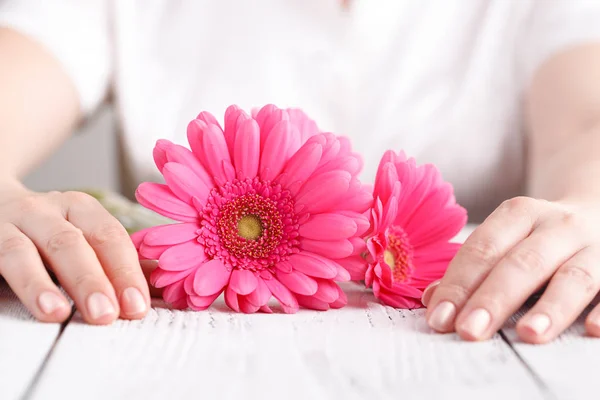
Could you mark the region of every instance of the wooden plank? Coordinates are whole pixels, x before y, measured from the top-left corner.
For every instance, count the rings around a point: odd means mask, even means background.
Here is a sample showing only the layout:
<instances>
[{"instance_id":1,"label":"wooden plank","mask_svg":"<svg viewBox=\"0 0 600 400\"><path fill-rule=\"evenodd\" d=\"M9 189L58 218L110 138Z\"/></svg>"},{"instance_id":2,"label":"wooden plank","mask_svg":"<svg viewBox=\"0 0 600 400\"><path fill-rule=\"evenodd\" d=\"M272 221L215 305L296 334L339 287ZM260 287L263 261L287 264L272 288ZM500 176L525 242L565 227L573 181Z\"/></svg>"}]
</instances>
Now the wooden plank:
<instances>
[{"instance_id":1,"label":"wooden plank","mask_svg":"<svg viewBox=\"0 0 600 400\"><path fill-rule=\"evenodd\" d=\"M524 314L527 308L525 307L513 316L503 331L508 341L519 355L535 373L559 399L571 400L599 398L597 380L600 369L600 339L587 337L585 333L584 321L591 307L582 314L572 326L553 342L542 345L531 345L520 341L514 328L517 320Z\"/></svg>"},{"instance_id":2,"label":"wooden plank","mask_svg":"<svg viewBox=\"0 0 600 400\"><path fill-rule=\"evenodd\" d=\"M60 324L37 323L31 315L10 290L4 281L0 279L0 398L8 400L21 398L34 378L40 367L54 343L60 330Z\"/></svg>"},{"instance_id":3,"label":"wooden plank","mask_svg":"<svg viewBox=\"0 0 600 400\"><path fill-rule=\"evenodd\" d=\"M61 398L116 399L142 398L147 399L184 398L226 399L254 398L267 399L359 399L438 398L539 399L542 395L535 382L509 347L498 336L486 343L466 343L451 335L432 334L423 318L424 310L397 310L377 304L372 295L353 284L345 287L349 295L349 304L345 309L322 312L302 311L295 315L246 315L229 313L221 300L206 312L184 312L165 309L159 302L143 321L118 321L111 326L97 327L85 325L77 314L61 337L32 395L33 399Z\"/></svg>"}]
</instances>

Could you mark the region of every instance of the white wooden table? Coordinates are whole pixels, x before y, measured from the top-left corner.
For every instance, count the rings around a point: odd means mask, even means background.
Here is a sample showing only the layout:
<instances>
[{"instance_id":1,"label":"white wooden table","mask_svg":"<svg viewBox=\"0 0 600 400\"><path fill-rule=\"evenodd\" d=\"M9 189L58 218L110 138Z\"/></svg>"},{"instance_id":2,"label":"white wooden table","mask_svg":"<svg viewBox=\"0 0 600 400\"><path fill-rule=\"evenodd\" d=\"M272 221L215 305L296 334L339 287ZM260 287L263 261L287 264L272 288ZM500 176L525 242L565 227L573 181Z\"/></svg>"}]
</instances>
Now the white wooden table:
<instances>
[{"instance_id":1,"label":"white wooden table","mask_svg":"<svg viewBox=\"0 0 600 400\"><path fill-rule=\"evenodd\" d=\"M239 399L453 399L600 399L600 340L586 338L580 322L550 345L536 346L519 343L511 322L490 341L479 343L462 342L455 334L440 335L432 333L424 321L424 310L398 310L378 304L372 295L351 284L346 286L350 303L344 309L319 312L301 310L297 315L246 315L229 313L221 300L206 312L186 312L169 310L158 300L145 320L132 322L120 320L109 326L86 326L77 312L64 325L36 323L4 284L0 284L0 399Z\"/></svg>"}]
</instances>

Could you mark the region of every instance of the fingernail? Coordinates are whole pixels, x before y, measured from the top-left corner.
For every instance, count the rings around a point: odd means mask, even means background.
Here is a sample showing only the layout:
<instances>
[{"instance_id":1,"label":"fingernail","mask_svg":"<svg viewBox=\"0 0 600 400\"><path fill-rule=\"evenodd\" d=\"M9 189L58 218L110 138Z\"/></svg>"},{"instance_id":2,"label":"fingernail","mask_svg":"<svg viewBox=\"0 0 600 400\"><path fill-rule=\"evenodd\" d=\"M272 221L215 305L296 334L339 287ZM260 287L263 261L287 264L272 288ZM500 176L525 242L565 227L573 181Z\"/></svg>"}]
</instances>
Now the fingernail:
<instances>
[{"instance_id":1,"label":"fingernail","mask_svg":"<svg viewBox=\"0 0 600 400\"><path fill-rule=\"evenodd\" d=\"M532 315L529 319L525 324L526 327L532 330L535 334L540 335L544 334L550 327L551 323L550 319L547 315L542 313Z\"/></svg>"},{"instance_id":2,"label":"fingernail","mask_svg":"<svg viewBox=\"0 0 600 400\"><path fill-rule=\"evenodd\" d=\"M99 319L104 316L113 314L115 313L115 309L108 297L102 293L98 292L92 294L88 297L87 302L88 311L92 319Z\"/></svg>"},{"instance_id":3,"label":"fingernail","mask_svg":"<svg viewBox=\"0 0 600 400\"><path fill-rule=\"evenodd\" d=\"M480 308L471 312L460 326L460 330L468 334L474 338L480 338L483 334L488 328L490 324L491 320L491 316L487 310Z\"/></svg>"},{"instance_id":4,"label":"fingernail","mask_svg":"<svg viewBox=\"0 0 600 400\"><path fill-rule=\"evenodd\" d=\"M41 310L46 314L52 314L57 310L68 306L66 302L59 296L56 293L47 291L39 295L38 300L38 304Z\"/></svg>"},{"instance_id":5,"label":"fingernail","mask_svg":"<svg viewBox=\"0 0 600 400\"><path fill-rule=\"evenodd\" d=\"M126 313L132 315L141 313L145 312L147 307L146 302L142 294L138 289L133 287L128 287L130 288L125 289L122 295L123 307Z\"/></svg>"},{"instance_id":6,"label":"fingernail","mask_svg":"<svg viewBox=\"0 0 600 400\"><path fill-rule=\"evenodd\" d=\"M456 313L456 308L454 304L448 301L443 301L435 307L428 320L430 327L438 331L445 331L449 329L455 317Z\"/></svg>"},{"instance_id":7,"label":"fingernail","mask_svg":"<svg viewBox=\"0 0 600 400\"><path fill-rule=\"evenodd\" d=\"M427 307L427 303L428 303L435 288L440 284L440 280L438 280L433 282L428 286L427 286L423 292L421 299L422 304L426 307Z\"/></svg>"}]
</instances>

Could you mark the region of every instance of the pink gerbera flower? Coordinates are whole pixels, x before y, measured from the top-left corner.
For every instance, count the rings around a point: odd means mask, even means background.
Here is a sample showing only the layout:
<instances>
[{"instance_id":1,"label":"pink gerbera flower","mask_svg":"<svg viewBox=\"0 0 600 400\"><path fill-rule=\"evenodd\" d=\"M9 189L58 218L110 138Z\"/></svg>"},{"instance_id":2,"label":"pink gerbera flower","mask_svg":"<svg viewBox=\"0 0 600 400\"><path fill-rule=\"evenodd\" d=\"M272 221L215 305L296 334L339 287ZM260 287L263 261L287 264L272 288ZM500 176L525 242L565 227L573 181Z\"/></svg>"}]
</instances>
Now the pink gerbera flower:
<instances>
[{"instance_id":1,"label":"pink gerbera flower","mask_svg":"<svg viewBox=\"0 0 600 400\"><path fill-rule=\"evenodd\" d=\"M442 277L460 245L449 241L466 225L467 217L466 210L457 204L450 184L443 181L437 168L431 164L418 166L413 158L407 159L404 153L397 155L391 150L384 154L378 169L374 190L375 203L372 213L373 230L367 242L366 264L356 261L353 265L346 264L353 279L364 279L367 287L372 286L375 296L388 305L400 308L416 308L421 306L420 298L423 290L433 281Z\"/></svg>"},{"instance_id":2,"label":"pink gerbera flower","mask_svg":"<svg viewBox=\"0 0 600 400\"><path fill-rule=\"evenodd\" d=\"M141 183L136 193L137 200L144 206L181 223L155 227L136 233L133 237L141 258L158 260L158 267L151 276L151 284L165 288L163 298L178 308L207 309L223 291L226 303L232 310L252 313L257 311L272 312L267 304L273 295L286 313L294 313L300 306L320 310L346 305L346 297L335 281L347 281L351 278L343 265L347 258L363 250L359 238L369 229L369 221L365 213L372 206L372 196L356 177L362 166L361 158L351 151L349 140L329 133L319 133L315 123L298 110L283 110L269 104L252 117L234 105L225 112L224 130L211 114L204 112L188 125L188 140L192 150L160 139L153 152L156 163L167 184Z\"/></svg>"}]
</instances>

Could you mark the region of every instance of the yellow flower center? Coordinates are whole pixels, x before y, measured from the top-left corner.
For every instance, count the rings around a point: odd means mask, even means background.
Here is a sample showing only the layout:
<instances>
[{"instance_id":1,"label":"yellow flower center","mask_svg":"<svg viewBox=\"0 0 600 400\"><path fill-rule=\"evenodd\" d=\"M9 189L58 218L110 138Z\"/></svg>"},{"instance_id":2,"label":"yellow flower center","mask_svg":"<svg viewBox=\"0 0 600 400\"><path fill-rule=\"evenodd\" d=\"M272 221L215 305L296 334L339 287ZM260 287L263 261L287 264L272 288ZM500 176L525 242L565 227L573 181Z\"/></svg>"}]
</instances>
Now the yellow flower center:
<instances>
[{"instance_id":1,"label":"yellow flower center","mask_svg":"<svg viewBox=\"0 0 600 400\"><path fill-rule=\"evenodd\" d=\"M408 237L405 232L398 227L393 227L388 233L387 237L388 243L387 248L384 252L383 257L384 261L391 269L394 282L402 282L408 279L413 270L412 260L413 254L413 250L408 240Z\"/></svg>"},{"instance_id":2,"label":"yellow flower center","mask_svg":"<svg viewBox=\"0 0 600 400\"><path fill-rule=\"evenodd\" d=\"M252 215L244 215L239 221L237 225L238 235L243 238L249 240L255 240L261 237L263 230L262 223L259 217Z\"/></svg>"}]
</instances>

